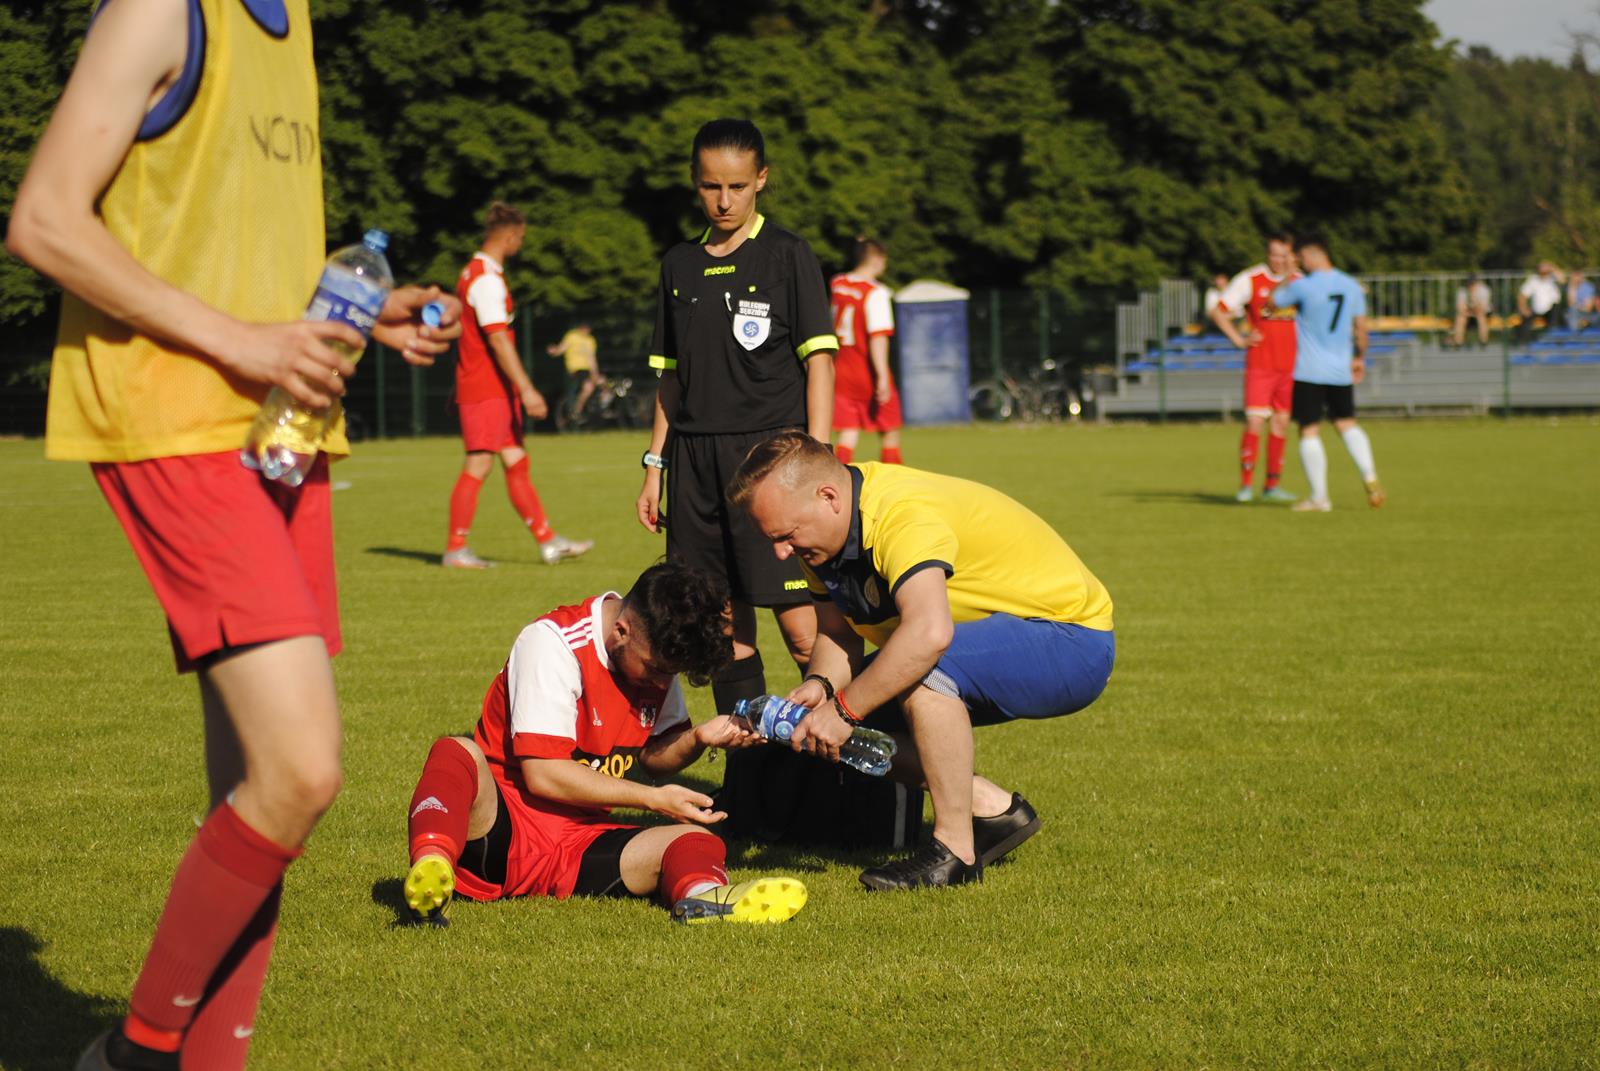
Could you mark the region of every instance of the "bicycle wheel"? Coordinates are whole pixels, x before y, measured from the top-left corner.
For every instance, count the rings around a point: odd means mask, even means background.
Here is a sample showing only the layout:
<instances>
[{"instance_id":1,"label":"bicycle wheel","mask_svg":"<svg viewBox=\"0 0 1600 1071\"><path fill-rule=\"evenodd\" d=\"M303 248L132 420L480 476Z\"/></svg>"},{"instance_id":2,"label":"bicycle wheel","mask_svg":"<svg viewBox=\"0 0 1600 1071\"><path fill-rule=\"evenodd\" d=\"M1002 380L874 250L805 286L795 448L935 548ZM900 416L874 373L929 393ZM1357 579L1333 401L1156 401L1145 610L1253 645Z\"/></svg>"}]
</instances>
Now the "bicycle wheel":
<instances>
[{"instance_id":1,"label":"bicycle wheel","mask_svg":"<svg viewBox=\"0 0 1600 1071\"><path fill-rule=\"evenodd\" d=\"M972 419L982 421L1008 421L1015 415L1018 405L1017 399L1007 387L998 381L984 381L969 387L968 396Z\"/></svg>"}]
</instances>

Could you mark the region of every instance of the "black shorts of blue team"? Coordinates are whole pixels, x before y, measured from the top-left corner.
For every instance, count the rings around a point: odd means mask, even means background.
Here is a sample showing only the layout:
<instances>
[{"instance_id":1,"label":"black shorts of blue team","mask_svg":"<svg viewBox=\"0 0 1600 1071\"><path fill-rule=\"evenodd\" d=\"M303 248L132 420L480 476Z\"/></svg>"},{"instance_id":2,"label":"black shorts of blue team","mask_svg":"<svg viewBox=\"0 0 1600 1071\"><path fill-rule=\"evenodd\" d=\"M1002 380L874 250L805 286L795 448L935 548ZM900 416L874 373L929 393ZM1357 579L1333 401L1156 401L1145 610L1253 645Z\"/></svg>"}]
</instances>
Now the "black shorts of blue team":
<instances>
[{"instance_id":1,"label":"black shorts of blue team","mask_svg":"<svg viewBox=\"0 0 1600 1071\"><path fill-rule=\"evenodd\" d=\"M1035 618L1023 619L1007 614L994 614L978 620L955 624L951 643L921 684L935 691L961 700L967 707L973 725L993 725L1019 719L1049 718L1073 713L1091 704L1104 691L1115 661L1114 633L1078 625ZM907 727L899 703L889 703L864 719L869 726L891 731Z\"/></svg>"}]
</instances>

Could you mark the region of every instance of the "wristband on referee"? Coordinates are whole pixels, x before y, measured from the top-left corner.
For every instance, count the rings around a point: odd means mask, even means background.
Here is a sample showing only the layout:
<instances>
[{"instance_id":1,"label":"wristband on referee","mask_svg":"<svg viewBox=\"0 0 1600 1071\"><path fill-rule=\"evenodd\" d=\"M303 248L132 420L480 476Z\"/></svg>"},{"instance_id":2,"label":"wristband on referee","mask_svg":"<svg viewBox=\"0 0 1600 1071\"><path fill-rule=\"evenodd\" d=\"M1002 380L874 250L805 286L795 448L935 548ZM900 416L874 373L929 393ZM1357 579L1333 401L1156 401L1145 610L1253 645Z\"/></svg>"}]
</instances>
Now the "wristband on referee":
<instances>
[{"instance_id":1,"label":"wristband on referee","mask_svg":"<svg viewBox=\"0 0 1600 1071\"><path fill-rule=\"evenodd\" d=\"M848 706L843 692L841 690L832 697L837 710L846 721L853 725L860 725L862 719L855 714Z\"/></svg>"},{"instance_id":2,"label":"wristband on referee","mask_svg":"<svg viewBox=\"0 0 1600 1071\"><path fill-rule=\"evenodd\" d=\"M831 701L835 699L835 689L831 681L826 677L820 674L811 673L804 675L802 683L812 681L816 681L820 683L824 689L826 701Z\"/></svg>"}]
</instances>

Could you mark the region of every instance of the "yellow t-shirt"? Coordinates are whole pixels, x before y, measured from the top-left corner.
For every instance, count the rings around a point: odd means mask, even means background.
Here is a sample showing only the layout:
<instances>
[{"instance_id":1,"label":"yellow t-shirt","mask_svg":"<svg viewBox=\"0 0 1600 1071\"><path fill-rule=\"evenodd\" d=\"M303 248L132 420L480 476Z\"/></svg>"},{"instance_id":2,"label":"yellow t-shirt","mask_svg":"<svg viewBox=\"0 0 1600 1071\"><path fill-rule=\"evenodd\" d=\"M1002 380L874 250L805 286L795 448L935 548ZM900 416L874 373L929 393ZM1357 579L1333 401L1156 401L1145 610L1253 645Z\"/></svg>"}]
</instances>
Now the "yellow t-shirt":
<instances>
[{"instance_id":1,"label":"yellow t-shirt","mask_svg":"<svg viewBox=\"0 0 1600 1071\"><path fill-rule=\"evenodd\" d=\"M574 329L567 332L560 341L559 346L564 347L563 352L566 370L569 375L586 374L593 366L597 345L592 333L581 332Z\"/></svg>"},{"instance_id":2,"label":"yellow t-shirt","mask_svg":"<svg viewBox=\"0 0 1600 1071\"><path fill-rule=\"evenodd\" d=\"M307 0L287 0L288 29L280 38L262 27L239 0L200 0L206 39L199 83L191 103L167 130L134 143L100 201L100 215L111 234L150 272L241 321L265 323L295 320L302 315L318 281L325 254L318 95ZM46 451L50 458L98 461L127 461L237 449L269 388L233 377L210 358L141 335L70 294L64 295L49 392ZM349 452L341 419L323 444L331 454Z\"/></svg>"},{"instance_id":3,"label":"yellow t-shirt","mask_svg":"<svg viewBox=\"0 0 1600 1071\"><path fill-rule=\"evenodd\" d=\"M854 488L851 527L845 547L829 562L817 568L805 567L813 598L834 601L858 634L881 648L900 621L893 597L900 583L926 567L945 571L952 619L958 624L1000 613L1065 622L1103 631L1112 630L1112 602L1107 591L1054 529L1028 509L997 490L975 482L900 466L869 462L850 467Z\"/></svg>"}]
</instances>

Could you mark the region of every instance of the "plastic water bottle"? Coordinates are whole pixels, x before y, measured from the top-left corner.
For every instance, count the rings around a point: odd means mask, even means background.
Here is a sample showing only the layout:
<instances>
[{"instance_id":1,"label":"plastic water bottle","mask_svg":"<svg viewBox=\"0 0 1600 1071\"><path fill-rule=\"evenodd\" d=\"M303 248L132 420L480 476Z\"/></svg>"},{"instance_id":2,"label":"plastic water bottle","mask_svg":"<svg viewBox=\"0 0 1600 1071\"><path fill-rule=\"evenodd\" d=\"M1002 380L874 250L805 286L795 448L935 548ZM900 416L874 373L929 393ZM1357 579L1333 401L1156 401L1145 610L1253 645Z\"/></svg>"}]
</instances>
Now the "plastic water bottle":
<instances>
[{"instance_id":1,"label":"plastic water bottle","mask_svg":"<svg viewBox=\"0 0 1600 1071\"><path fill-rule=\"evenodd\" d=\"M755 698L737 701L732 713L765 739L786 743L790 740L796 727L810 712L809 708L773 695L764 695ZM851 735L840 748L840 760L863 773L874 776L883 776L889 771L897 746L893 738L885 732L862 726L855 726Z\"/></svg>"},{"instance_id":2,"label":"plastic water bottle","mask_svg":"<svg viewBox=\"0 0 1600 1071\"><path fill-rule=\"evenodd\" d=\"M240 456L245 466L292 487L299 486L308 474L327 431L342 410L338 398L327 408L315 409L300 403L279 386L271 389L251 427ZM303 319L341 322L350 325L368 339L395 281L384 255L388 239L385 231L369 230L360 244L342 248L330 256ZM335 340L328 345L353 362L363 353Z\"/></svg>"}]
</instances>

